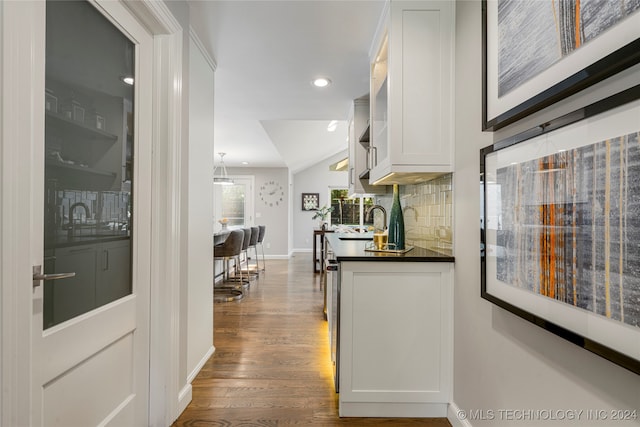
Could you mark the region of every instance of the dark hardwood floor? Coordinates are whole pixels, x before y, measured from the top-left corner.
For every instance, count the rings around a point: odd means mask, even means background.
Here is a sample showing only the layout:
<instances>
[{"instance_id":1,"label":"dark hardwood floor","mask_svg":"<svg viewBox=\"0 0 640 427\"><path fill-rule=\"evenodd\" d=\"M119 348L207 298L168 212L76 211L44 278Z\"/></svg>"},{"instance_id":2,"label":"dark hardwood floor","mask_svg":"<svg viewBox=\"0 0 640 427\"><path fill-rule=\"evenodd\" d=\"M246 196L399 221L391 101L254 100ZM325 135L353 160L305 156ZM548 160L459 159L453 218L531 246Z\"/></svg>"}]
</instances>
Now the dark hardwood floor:
<instances>
[{"instance_id":1,"label":"dark hardwood floor","mask_svg":"<svg viewBox=\"0 0 640 427\"><path fill-rule=\"evenodd\" d=\"M193 400L172 427L229 426L254 426L269 427L299 425L326 426L363 425L451 427L446 419L372 418L338 418L337 395L334 390L329 352L327 325L322 313L323 290L319 275L312 272L311 254L299 253L290 260L268 260L265 273L253 281L246 297L240 301L214 304L214 344L216 351L193 382Z\"/></svg>"}]
</instances>

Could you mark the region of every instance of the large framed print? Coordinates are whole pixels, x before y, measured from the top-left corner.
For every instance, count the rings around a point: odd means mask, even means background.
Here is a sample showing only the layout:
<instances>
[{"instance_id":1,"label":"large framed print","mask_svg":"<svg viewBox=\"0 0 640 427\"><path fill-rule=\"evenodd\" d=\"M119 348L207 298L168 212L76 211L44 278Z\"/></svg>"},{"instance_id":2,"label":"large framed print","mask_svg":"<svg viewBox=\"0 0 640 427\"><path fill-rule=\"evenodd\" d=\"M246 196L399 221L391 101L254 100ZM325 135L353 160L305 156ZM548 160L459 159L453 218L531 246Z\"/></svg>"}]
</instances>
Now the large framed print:
<instances>
[{"instance_id":1,"label":"large framed print","mask_svg":"<svg viewBox=\"0 0 640 427\"><path fill-rule=\"evenodd\" d=\"M512 0L483 0L483 35L483 130L497 130L634 65L640 63L640 0L611 1L605 0L538 0L534 1Z\"/></svg>"},{"instance_id":2,"label":"large framed print","mask_svg":"<svg viewBox=\"0 0 640 427\"><path fill-rule=\"evenodd\" d=\"M640 85L508 140L500 142L481 150L482 224L482 270L481 297L640 375L640 196Z\"/></svg>"}]
</instances>

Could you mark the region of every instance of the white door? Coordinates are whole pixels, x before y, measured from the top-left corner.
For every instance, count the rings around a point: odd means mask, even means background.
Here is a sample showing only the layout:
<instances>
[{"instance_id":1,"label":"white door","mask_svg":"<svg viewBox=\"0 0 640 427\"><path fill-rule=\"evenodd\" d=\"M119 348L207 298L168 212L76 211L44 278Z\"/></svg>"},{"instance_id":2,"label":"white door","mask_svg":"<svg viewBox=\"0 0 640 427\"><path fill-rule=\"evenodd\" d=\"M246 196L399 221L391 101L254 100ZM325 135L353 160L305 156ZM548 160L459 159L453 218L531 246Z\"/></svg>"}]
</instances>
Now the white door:
<instances>
[{"instance_id":1,"label":"white door","mask_svg":"<svg viewBox=\"0 0 640 427\"><path fill-rule=\"evenodd\" d=\"M31 426L149 425L149 329L151 149L152 38L121 3L109 1L35 2L3 2L3 74L11 83L11 93L3 93L2 123L11 123L2 140L3 150L9 147L8 132L27 137L18 139L23 149L8 152L19 168L3 162L3 177L12 170L19 181L2 188L14 193L15 200L24 202L26 221L16 216L14 223L3 221L26 241L16 244L16 251L26 254L34 268L31 310L31 354L22 355L30 364L30 397L29 402L13 402L15 418L2 421L26 426L25 412ZM20 53L7 50L8 38L23 36L21 48L31 51L24 60L12 62ZM75 273L75 277L36 281L37 275ZM3 213L14 214L7 193L2 195ZM18 242L11 234L6 241ZM133 77L133 86L124 77ZM17 389L16 396L26 395Z\"/></svg>"}]
</instances>

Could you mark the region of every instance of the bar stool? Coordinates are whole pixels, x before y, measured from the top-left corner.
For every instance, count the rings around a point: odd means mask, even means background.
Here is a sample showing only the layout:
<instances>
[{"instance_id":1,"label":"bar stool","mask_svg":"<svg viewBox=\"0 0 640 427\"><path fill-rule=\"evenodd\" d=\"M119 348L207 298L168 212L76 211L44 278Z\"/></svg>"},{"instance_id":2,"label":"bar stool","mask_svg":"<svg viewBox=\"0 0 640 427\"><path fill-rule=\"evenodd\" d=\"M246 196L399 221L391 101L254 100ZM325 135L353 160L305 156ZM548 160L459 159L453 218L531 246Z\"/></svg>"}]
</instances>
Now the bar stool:
<instances>
[{"instance_id":1,"label":"bar stool","mask_svg":"<svg viewBox=\"0 0 640 427\"><path fill-rule=\"evenodd\" d=\"M248 274L249 272L249 265L248 248L250 243L252 231L250 227L242 229L244 236L241 247L241 253L244 253L244 257L246 265L246 269L242 269L242 261L240 262L239 267L241 272L247 275L243 280L243 276L241 273L239 278L238 277L230 278L229 281L236 281L241 282L243 287L247 288L250 285L249 280L252 277Z\"/></svg>"},{"instance_id":2,"label":"bar stool","mask_svg":"<svg viewBox=\"0 0 640 427\"><path fill-rule=\"evenodd\" d=\"M259 231L257 243L261 246L263 266L262 271L266 271L266 266L264 248L263 241L265 236L266 230L266 226L264 225L259 225ZM257 249L257 244L256 246L256 259L258 258Z\"/></svg>"},{"instance_id":3,"label":"bar stool","mask_svg":"<svg viewBox=\"0 0 640 427\"><path fill-rule=\"evenodd\" d=\"M255 271L251 271L249 265L248 258L247 261L247 267L249 274L253 274L257 276L259 273L259 267L258 258L257 243L259 236L259 226L255 226L251 228L251 238L249 243L248 248L253 248L255 252L256 256L255 263L256 261L255 267Z\"/></svg>"},{"instance_id":4,"label":"bar stool","mask_svg":"<svg viewBox=\"0 0 640 427\"><path fill-rule=\"evenodd\" d=\"M237 300L243 298L244 294L241 289L239 289L235 286L224 286L224 283L229 282L229 259L235 259L235 269L239 272L241 284L242 282L242 273L240 267L240 255L244 238L244 230L232 230L226 240L221 244L214 246L214 260L222 260L226 266L223 278L223 285L214 285L214 301L219 302L225 302Z\"/></svg>"}]
</instances>

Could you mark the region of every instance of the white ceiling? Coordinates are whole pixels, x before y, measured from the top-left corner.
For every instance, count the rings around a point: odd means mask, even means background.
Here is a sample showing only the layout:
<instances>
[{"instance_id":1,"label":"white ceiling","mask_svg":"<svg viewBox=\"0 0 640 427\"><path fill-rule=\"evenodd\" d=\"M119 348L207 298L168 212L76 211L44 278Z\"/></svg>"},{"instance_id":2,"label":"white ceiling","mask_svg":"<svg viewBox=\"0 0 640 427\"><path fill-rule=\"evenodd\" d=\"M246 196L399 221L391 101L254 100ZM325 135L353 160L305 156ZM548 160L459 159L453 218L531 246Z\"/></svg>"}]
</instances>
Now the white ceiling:
<instances>
[{"instance_id":1,"label":"white ceiling","mask_svg":"<svg viewBox=\"0 0 640 427\"><path fill-rule=\"evenodd\" d=\"M217 63L215 78L215 152L226 152L225 161L226 166L242 166L241 161L249 162L249 167L289 167L294 173L347 148L346 120L352 100L369 92L369 69L368 52L384 4L383 0L195 1L189 0L191 19L204 45L211 50ZM329 77L333 83L322 90L311 85L311 80L319 76ZM327 132L330 120L340 120L336 132Z\"/></svg>"}]
</instances>

